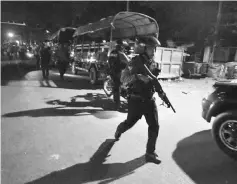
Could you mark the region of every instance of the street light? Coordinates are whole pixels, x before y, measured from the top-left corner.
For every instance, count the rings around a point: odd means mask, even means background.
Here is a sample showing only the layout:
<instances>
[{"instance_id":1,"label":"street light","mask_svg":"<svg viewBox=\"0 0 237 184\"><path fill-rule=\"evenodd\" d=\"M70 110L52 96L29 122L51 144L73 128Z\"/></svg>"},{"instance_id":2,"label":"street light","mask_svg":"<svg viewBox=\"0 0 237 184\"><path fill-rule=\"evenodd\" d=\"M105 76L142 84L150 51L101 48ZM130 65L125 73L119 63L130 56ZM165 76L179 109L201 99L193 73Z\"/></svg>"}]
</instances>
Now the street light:
<instances>
[{"instance_id":1,"label":"street light","mask_svg":"<svg viewBox=\"0 0 237 184\"><path fill-rule=\"evenodd\" d=\"M8 37L12 38L13 36L14 38L14 34L11 32L9 32L8 35Z\"/></svg>"},{"instance_id":2,"label":"street light","mask_svg":"<svg viewBox=\"0 0 237 184\"><path fill-rule=\"evenodd\" d=\"M9 32L7 34L8 37L9 37L9 40L10 42L15 40L17 43L19 45L21 41L22 42L22 36L18 34L14 34L14 32ZM18 38L17 40L15 40L16 38ZM14 39L15 38L15 39Z\"/></svg>"}]
</instances>

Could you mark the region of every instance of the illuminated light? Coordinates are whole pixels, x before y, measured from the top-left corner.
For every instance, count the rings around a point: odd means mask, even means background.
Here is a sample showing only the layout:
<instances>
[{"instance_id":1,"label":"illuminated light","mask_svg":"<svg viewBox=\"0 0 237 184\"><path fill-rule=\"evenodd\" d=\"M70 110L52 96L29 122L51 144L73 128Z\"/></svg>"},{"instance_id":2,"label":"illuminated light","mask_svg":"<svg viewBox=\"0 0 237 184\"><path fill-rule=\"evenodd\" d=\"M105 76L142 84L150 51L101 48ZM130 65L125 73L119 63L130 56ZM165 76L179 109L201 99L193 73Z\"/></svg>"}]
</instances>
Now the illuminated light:
<instances>
[{"instance_id":1,"label":"illuminated light","mask_svg":"<svg viewBox=\"0 0 237 184\"><path fill-rule=\"evenodd\" d=\"M75 54L74 51L71 51L70 56L73 57L74 57Z\"/></svg>"},{"instance_id":2,"label":"illuminated light","mask_svg":"<svg viewBox=\"0 0 237 184\"><path fill-rule=\"evenodd\" d=\"M11 32L9 32L8 35L8 37L12 38L13 36L14 38L14 34Z\"/></svg>"},{"instance_id":3,"label":"illuminated light","mask_svg":"<svg viewBox=\"0 0 237 184\"><path fill-rule=\"evenodd\" d=\"M32 53L28 52L25 54L30 58L32 58L34 55Z\"/></svg>"},{"instance_id":4,"label":"illuminated light","mask_svg":"<svg viewBox=\"0 0 237 184\"><path fill-rule=\"evenodd\" d=\"M96 60L96 59L91 57L91 58L88 59L89 62L95 62Z\"/></svg>"},{"instance_id":5,"label":"illuminated light","mask_svg":"<svg viewBox=\"0 0 237 184\"><path fill-rule=\"evenodd\" d=\"M230 82L231 83L237 83L237 79L235 79ZM236 70L236 65L235 68Z\"/></svg>"},{"instance_id":6,"label":"illuminated light","mask_svg":"<svg viewBox=\"0 0 237 184\"><path fill-rule=\"evenodd\" d=\"M16 43L19 45L20 42L17 40L16 39Z\"/></svg>"}]
</instances>

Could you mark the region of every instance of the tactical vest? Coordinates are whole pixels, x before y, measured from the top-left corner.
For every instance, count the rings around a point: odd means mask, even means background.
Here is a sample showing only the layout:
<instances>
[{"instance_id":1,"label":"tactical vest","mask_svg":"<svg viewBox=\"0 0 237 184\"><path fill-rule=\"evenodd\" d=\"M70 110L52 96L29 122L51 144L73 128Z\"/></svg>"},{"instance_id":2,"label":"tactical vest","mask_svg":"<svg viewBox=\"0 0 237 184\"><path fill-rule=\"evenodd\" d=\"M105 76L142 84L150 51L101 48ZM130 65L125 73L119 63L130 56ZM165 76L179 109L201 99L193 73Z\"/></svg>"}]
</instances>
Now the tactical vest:
<instances>
[{"instance_id":1,"label":"tactical vest","mask_svg":"<svg viewBox=\"0 0 237 184\"><path fill-rule=\"evenodd\" d=\"M153 96L154 92L154 87L152 83L152 81L146 82L138 79L134 79L129 85L128 92L130 94L134 94L139 95L143 98L151 98ZM140 64L144 64L148 62L147 60L148 58L144 55L140 55L133 58L133 62L135 62L129 67L136 67L134 68L133 69L136 72L131 75L138 74L146 75L144 70L141 66L140 69L139 66ZM138 65L136 65L136 64L136 60L140 62L143 62ZM131 69L132 71L132 68L130 68Z\"/></svg>"},{"instance_id":2,"label":"tactical vest","mask_svg":"<svg viewBox=\"0 0 237 184\"><path fill-rule=\"evenodd\" d=\"M154 87L152 83L152 81L151 81L147 83L143 82L145 81L140 80L136 80L129 86L128 90L128 94L133 94L138 95L145 99L149 99L152 98L152 97L154 93L155 92Z\"/></svg>"}]
</instances>

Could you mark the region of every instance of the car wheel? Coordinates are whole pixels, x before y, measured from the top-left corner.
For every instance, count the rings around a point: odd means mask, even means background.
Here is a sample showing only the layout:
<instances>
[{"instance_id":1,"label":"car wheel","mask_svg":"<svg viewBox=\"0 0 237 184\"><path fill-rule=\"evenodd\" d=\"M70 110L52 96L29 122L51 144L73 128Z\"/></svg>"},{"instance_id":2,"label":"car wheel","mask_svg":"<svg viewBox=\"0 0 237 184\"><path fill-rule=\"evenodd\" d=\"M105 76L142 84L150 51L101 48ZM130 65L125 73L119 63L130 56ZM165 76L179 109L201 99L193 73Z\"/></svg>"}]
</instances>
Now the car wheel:
<instances>
[{"instance_id":1,"label":"car wheel","mask_svg":"<svg viewBox=\"0 0 237 184\"><path fill-rule=\"evenodd\" d=\"M73 62L72 65L71 69L72 67L72 73L76 75L78 71L77 70L75 66L75 62Z\"/></svg>"},{"instance_id":2,"label":"car wheel","mask_svg":"<svg viewBox=\"0 0 237 184\"><path fill-rule=\"evenodd\" d=\"M231 157L237 160L237 112L235 111L230 111L222 113L216 117L213 123L212 130L212 134L214 138L215 141L220 149L225 153Z\"/></svg>"},{"instance_id":3,"label":"car wheel","mask_svg":"<svg viewBox=\"0 0 237 184\"><path fill-rule=\"evenodd\" d=\"M97 83L97 72L95 68L93 67L92 67L89 72L90 78L90 83L94 85L95 84Z\"/></svg>"}]
</instances>

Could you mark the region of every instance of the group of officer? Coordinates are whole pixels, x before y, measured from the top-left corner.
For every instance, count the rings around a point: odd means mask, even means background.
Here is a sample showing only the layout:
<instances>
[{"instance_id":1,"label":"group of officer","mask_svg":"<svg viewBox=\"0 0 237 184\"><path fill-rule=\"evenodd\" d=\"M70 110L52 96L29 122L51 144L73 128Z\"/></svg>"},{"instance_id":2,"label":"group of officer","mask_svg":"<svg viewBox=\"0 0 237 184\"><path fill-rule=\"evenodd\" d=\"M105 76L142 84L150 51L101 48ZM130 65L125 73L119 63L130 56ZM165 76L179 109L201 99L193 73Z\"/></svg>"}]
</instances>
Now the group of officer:
<instances>
[{"instance_id":1,"label":"group of officer","mask_svg":"<svg viewBox=\"0 0 237 184\"><path fill-rule=\"evenodd\" d=\"M47 41L40 43L42 44L35 48L34 53L36 60L36 68L39 69L41 68L43 77L46 80L48 80L49 74L49 67L52 56L52 53ZM68 45L66 44L59 44L59 45L55 53L55 57L57 61L56 66L58 68L60 75L61 80L64 80L64 75L66 71L69 64L69 52Z\"/></svg>"},{"instance_id":2,"label":"group of officer","mask_svg":"<svg viewBox=\"0 0 237 184\"><path fill-rule=\"evenodd\" d=\"M120 101L120 91L119 91L121 83L126 84L127 88L128 100L128 112L126 120L119 124L115 133L115 139L118 140L122 134L134 126L139 119L144 115L148 126L148 140L146 148L146 152L145 156L147 161L159 161L158 156L155 151L155 147L159 131L158 114L156 103L153 94L158 91L159 96L166 95L161 93L160 86L157 77L160 71L158 68L152 68L153 59L156 47L160 46L160 42L158 40L156 36L147 36L145 37L141 37L136 39L135 46L135 53L139 55L134 57L130 60L124 52L124 49L127 45L121 41L118 41L116 49L111 52L109 57L110 75L114 83L114 87L113 91L114 97L114 101L117 107L119 107Z\"/></svg>"}]
</instances>

